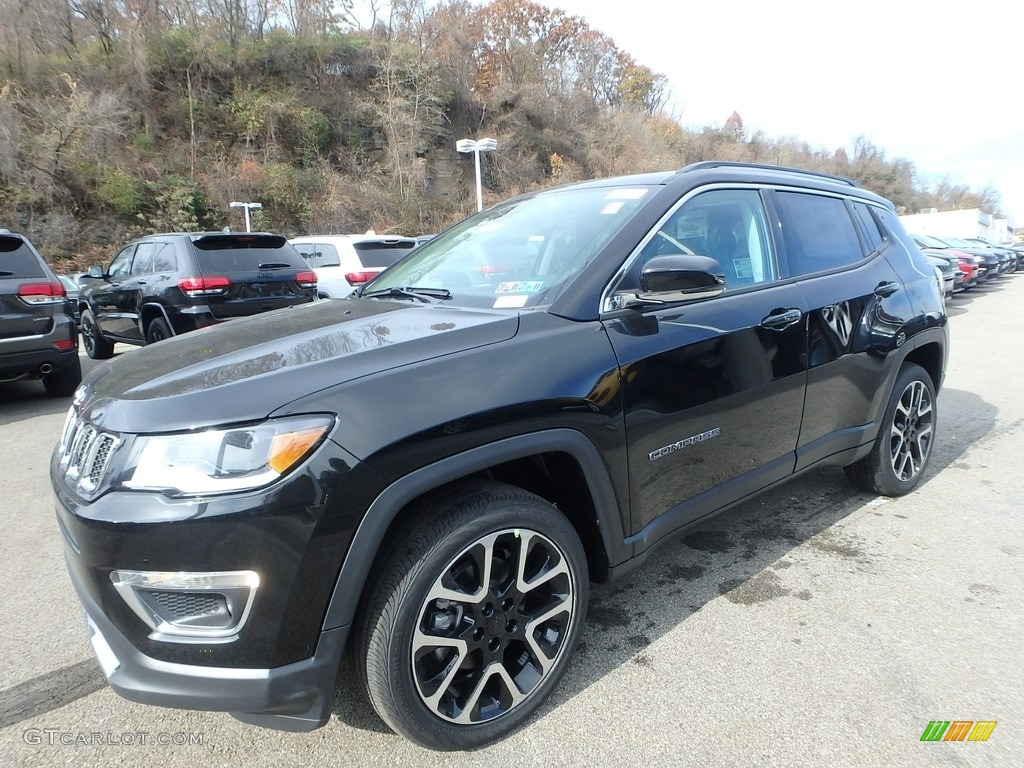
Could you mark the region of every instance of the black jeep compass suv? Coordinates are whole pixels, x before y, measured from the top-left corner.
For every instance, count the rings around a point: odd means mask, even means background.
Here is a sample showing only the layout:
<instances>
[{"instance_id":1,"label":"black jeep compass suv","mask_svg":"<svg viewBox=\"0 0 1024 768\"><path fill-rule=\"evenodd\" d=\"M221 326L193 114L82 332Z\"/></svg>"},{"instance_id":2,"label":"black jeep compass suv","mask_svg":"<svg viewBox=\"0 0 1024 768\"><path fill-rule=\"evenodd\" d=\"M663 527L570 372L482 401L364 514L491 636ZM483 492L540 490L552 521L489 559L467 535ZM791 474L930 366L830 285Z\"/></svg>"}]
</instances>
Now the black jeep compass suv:
<instances>
[{"instance_id":1,"label":"black jeep compass suv","mask_svg":"<svg viewBox=\"0 0 1024 768\"><path fill-rule=\"evenodd\" d=\"M91 642L112 688L132 701L229 712L245 722L293 730L313 729L329 721L336 674L346 653L374 709L397 732L432 749L463 749L491 742L528 719L557 684L577 644L587 607L589 582L612 579L640 565L656 545L680 530L814 466L843 465L855 486L891 496L907 493L922 481L936 434L936 398L946 364L949 337L940 284L901 227L890 203L846 180L791 169L710 162L670 172L600 180L525 195L480 212L412 252L349 298L273 312L173 340L96 369L80 387L52 460L51 474L71 578L86 609Z\"/></svg>"}]
</instances>

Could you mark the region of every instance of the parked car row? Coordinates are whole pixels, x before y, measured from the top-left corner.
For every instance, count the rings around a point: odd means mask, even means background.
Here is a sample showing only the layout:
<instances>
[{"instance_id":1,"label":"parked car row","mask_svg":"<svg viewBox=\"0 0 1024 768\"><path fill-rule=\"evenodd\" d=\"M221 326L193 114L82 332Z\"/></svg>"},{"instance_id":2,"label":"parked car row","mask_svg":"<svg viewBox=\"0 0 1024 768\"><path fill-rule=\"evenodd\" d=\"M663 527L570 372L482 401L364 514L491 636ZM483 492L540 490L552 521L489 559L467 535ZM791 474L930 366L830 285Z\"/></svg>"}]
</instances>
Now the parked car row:
<instances>
[{"instance_id":1,"label":"parked car row","mask_svg":"<svg viewBox=\"0 0 1024 768\"><path fill-rule=\"evenodd\" d=\"M1002 276L1024 268L1016 252L1011 249L998 247L979 239L963 239L952 237L941 237L917 234L911 236L924 255L942 270L947 296L997 279ZM952 277L952 285L948 284Z\"/></svg>"}]
</instances>

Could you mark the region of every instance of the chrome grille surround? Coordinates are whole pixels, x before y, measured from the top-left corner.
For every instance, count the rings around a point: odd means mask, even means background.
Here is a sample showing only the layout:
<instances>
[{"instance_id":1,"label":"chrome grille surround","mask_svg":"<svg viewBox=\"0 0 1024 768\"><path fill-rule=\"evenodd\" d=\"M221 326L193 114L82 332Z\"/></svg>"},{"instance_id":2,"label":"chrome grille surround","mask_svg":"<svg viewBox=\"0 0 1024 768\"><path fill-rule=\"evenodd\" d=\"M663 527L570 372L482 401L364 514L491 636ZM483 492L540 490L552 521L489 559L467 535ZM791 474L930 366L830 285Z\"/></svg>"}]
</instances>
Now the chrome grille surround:
<instances>
[{"instance_id":1,"label":"chrome grille surround","mask_svg":"<svg viewBox=\"0 0 1024 768\"><path fill-rule=\"evenodd\" d=\"M59 446L61 456L60 467L64 472L67 483L86 499L94 498L98 494L107 478L111 460L117 448L121 445L122 441L118 436L100 430L82 420L72 407L66 419Z\"/></svg>"}]
</instances>

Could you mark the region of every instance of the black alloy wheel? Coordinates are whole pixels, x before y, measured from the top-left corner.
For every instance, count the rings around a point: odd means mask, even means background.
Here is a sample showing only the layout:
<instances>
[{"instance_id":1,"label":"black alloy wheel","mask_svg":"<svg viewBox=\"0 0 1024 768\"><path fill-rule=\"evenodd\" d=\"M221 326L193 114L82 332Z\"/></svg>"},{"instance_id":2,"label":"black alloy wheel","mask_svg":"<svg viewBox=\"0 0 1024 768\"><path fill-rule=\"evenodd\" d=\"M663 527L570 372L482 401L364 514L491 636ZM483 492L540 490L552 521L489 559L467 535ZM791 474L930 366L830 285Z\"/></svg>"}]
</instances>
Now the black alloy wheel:
<instances>
[{"instance_id":1,"label":"black alloy wheel","mask_svg":"<svg viewBox=\"0 0 1024 768\"><path fill-rule=\"evenodd\" d=\"M921 481L930 457L935 434L937 412L934 386L927 372L917 364L907 363L900 370L871 453L863 459L845 468L848 478L858 487L881 495L898 496L908 493Z\"/></svg>"},{"instance_id":2,"label":"black alloy wheel","mask_svg":"<svg viewBox=\"0 0 1024 768\"><path fill-rule=\"evenodd\" d=\"M563 674L578 640L584 620L588 590L586 558L576 530L550 503L510 485L474 484L450 497L439 497L416 513L416 521L379 574L355 636L355 663L375 710L393 729L420 745L439 750L470 749L495 741L517 727L539 707Z\"/></svg>"}]
</instances>

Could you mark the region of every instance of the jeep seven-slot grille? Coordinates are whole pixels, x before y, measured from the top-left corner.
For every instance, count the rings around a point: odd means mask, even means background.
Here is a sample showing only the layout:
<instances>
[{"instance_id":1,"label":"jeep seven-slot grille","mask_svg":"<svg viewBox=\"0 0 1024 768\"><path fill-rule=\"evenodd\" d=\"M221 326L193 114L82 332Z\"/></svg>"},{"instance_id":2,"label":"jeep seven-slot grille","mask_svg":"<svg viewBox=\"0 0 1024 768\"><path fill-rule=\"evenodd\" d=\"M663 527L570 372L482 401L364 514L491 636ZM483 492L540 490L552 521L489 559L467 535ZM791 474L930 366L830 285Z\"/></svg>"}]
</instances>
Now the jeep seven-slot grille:
<instances>
[{"instance_id":1,"label":"jeep seven-slot grille","mask_svg":"<svg viewBox=\"0 0 1024 768\"><path fill-rule=\"evenodd\" d=\"M61 462L67 480L83 497L90 498L96 494L105 479L113 452L120 442L116 436L99 430L83 421L73 411L69 414L61 441L62 458Z\"/></svg>"}]
</instances>

